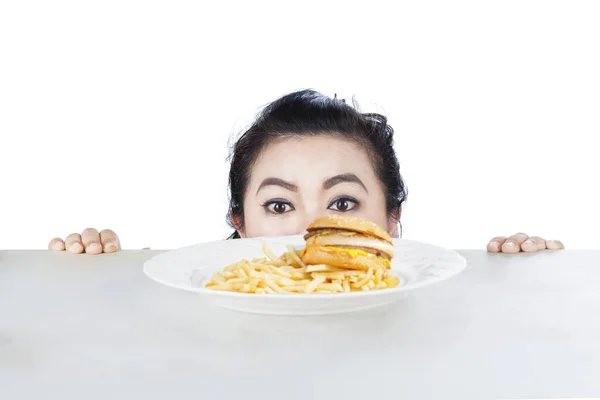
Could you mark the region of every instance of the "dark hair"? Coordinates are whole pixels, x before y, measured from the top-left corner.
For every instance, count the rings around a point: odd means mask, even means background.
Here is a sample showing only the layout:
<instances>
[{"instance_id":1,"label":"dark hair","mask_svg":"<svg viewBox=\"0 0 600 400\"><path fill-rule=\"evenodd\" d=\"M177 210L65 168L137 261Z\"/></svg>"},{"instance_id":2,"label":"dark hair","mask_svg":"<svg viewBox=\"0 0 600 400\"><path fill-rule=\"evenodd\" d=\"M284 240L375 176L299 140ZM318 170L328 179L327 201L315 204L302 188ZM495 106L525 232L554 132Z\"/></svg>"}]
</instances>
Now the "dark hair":
<instances>
[{"instance_id":1,"label":"dark hair","mask_svg":"<svg viewBox=\"0 0 600 400\"><path fill-rule=\"evenodd\" d=\"M230 205L227 220L230 226L235 227L233 220L239 221L239 225L244 226L244 199L248 184L252 167L262 150L273 140L286 137L329 135L355 141L366 147L376 173L385 188L388 215L397 214L407 195L407 190L400 173L398 160L393 145L393 128L387 124L387 119L383 115L371 113L360 113L357 108L351 106L336 96L331 98L313 90L303 90L283 96L265 107L259 114L254 122L240 137L234 145L229 159L231 162L229 176ZM237 230L230 238L240 238Z\"/></svg>"}]
</instances>

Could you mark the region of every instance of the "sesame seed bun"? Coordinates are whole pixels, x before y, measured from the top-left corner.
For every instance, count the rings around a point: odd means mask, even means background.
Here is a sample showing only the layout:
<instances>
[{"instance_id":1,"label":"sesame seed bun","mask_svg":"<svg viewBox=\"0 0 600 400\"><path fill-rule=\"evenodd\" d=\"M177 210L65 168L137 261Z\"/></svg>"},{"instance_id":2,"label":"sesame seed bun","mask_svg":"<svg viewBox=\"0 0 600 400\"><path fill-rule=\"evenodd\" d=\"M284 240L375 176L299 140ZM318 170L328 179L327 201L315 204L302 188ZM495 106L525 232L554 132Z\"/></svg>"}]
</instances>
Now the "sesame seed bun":
<instances>
[{"instance_id":1,"label":"sesame seed bun","mask_svg":"<svg viewBox=\"0 0 600 400\"><path fill-rule=\"evenodd\" d=\"M330 215L315 220L307 229L308 233L305 237L305 239L313 235L311 233L318 230L342 230L354 232L364 235L371 236L391 244L393 243L391 238L387 231L378 225L368 220L351 216L340 216Z\"/></svg>"}]
</instances>

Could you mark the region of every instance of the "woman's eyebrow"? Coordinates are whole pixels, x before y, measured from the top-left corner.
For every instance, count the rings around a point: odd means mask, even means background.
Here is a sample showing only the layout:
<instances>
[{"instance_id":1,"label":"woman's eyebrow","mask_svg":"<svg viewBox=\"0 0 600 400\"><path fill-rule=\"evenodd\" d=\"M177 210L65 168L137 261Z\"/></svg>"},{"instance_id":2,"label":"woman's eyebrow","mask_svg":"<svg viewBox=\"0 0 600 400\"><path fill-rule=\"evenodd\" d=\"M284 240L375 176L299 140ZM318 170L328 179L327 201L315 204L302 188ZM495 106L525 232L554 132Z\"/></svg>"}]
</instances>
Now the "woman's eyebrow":
<instances>
[{"instance_id":1,"label":"woman's eyebrow","mask_svg":"<svg viewBox=\"0 0 600 400\"><path fill-rule=\"evenodd\" d=\"M323 183L323 189L327 190L338 184L347 182L351 183L355 183L359 185L368 193L367 189L363 182L353 173L343 174L337 175L327 179Z\"/></svg>"},{"instance_id":2,"label":"woman's eyebrow","mask_svg":"<svg viewBox=\"0 0 600 400\"><path fill-rule=\"evenodd\" d=\"M256 193L257 193L262 189L265 187L270 186L277 186L281 187L290 191L297 192L298 190L298 186L292 183L286 181L279 178L270 177L265 179L264 179L260 185Z\"/></svg>"}]
</instances>

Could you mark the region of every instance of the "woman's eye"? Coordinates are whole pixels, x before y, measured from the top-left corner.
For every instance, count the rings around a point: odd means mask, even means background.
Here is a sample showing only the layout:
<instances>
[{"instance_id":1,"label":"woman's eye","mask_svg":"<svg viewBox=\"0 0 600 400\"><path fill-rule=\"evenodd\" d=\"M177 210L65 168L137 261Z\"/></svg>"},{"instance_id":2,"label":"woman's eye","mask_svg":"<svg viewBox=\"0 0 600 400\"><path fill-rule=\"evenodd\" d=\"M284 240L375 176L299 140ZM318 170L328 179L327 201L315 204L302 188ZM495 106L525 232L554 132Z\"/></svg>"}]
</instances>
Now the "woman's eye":
<instances>
[{"instance_id":1,"label":"woman's eye","mask_svg":"<svg viewBox=\"0 0 600 400\"><path fill-rule=\"evenodd\" d=\"M284 214L286 213L294 210L293 206L289 203L278 201L274 201L276 202L271 202L265 205L265 206L269 212L276 214Z\"/></svg>"},{"instance_id":2,"label":"woman's eye","mask_svg":"<svg viewBox=\"0 0 600 400\"><path fill-rule=\"evenodd\" d=\"M358 204L358 202L352 199L346 198L340 198L333 201L328 208L329 209L336 211L343 212L347 212L352 210L356 208Z\"/></svg>"}]
</instances>

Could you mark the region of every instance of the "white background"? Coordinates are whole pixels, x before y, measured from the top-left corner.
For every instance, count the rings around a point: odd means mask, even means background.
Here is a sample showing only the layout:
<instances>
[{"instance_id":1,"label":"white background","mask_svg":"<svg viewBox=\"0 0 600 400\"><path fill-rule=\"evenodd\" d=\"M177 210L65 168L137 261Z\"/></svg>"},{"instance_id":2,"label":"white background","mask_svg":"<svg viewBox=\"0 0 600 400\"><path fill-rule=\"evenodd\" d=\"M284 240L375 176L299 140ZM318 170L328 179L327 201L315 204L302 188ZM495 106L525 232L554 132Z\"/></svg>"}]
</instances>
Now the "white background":
<instances>
[{"instance_id":1,"label":"white background","mask_svg":"<svg viewBox=\"0 0 600 400\"><path fill-rule=\"evenodd\" d=\"M115 229L125 248L173 248L228 236L230 229L225 225L228 140L250 122L259 107L288 92L306 87L345 97L355 96L365 111L385 112L396 131L402 171L410 191L403 217L406 238L422 240L453 248L483 248L491 236L521 231L563 240L568 248L598 248L600 162L597 141L600 130L600 10L599 1L411 1L315 2L215 1L206 6L197 1L4 1L0 5L0 248L45 248L49 239L91 227Z\"/></svg>"}]
</instances>

